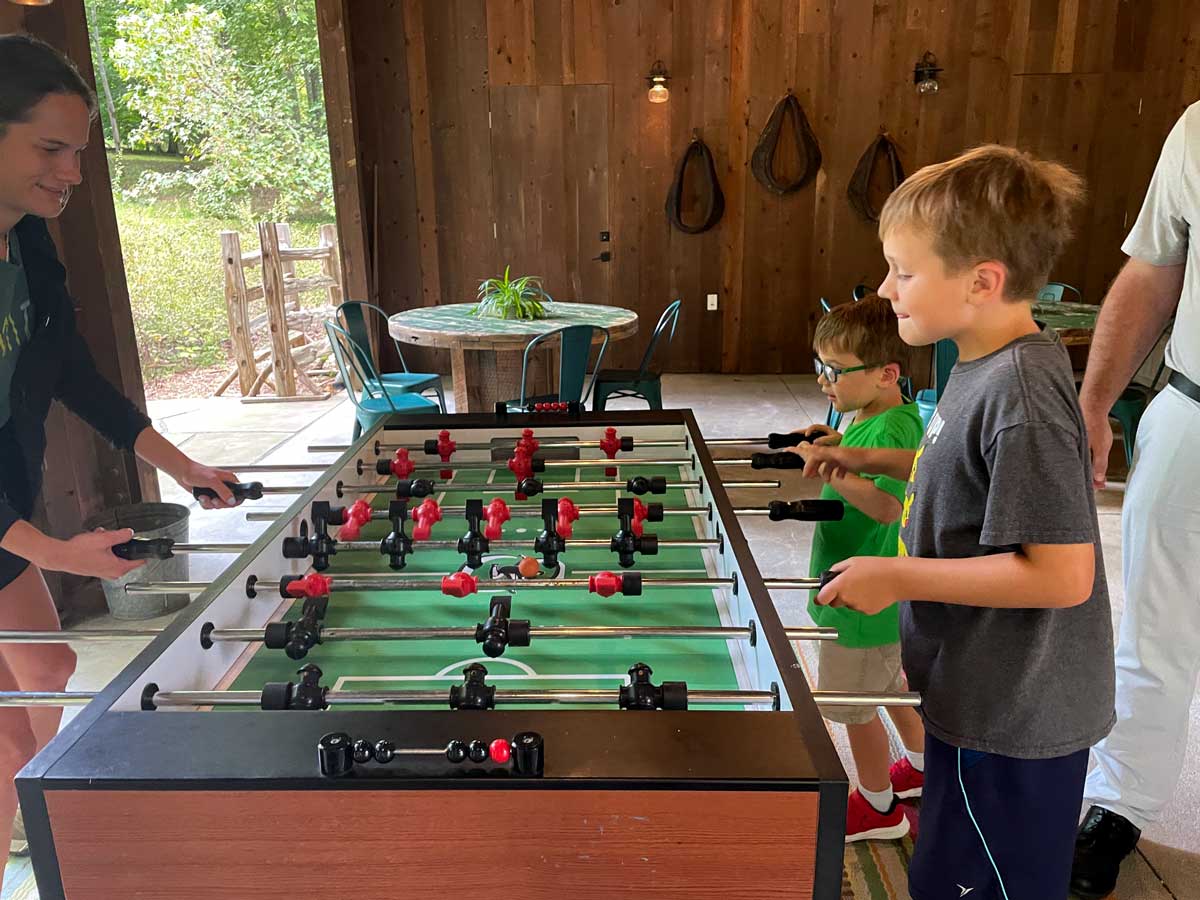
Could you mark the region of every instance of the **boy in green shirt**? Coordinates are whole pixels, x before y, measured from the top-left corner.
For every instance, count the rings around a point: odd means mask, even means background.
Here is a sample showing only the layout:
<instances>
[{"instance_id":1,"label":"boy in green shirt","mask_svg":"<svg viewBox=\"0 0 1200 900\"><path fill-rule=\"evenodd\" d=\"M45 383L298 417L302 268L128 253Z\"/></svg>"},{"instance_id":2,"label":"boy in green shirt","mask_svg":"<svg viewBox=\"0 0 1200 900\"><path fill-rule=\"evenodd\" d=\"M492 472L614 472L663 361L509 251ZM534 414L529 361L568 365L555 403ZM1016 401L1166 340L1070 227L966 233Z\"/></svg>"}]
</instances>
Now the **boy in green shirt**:
<instances>
[{"instance_id":1,"label":"boy in green shirt","mask_svg":"<svg viewBox=\"0 0 1200 900\"><path fill-rule=\"evenodd\" d=\"M821 424L806 430L818 444L916 450L924 430L916 405L903 399L899 385L902 364L908 349L900 338L896 318L888 302L874 295L836 308L819 321L814 340L819 385L840 413L855 413L855 421L841 434ZM845 725L860 784L849 796L845 841L901 838L910 827L898 800L922 794L924 734L918 713L905 706L887 710L906 747L906 757L891 766L888 736L875 707L826 708L825 718ZM820 689L872 693L903 690L897 605L870 616L848 608L819 605L810 597L809 612L816 624L838 628L839 640L820 642L818 680ZM844 501L845 513L841 521L817 523L811 551L810 575L817 576L837 563L856 556L896 556L905 482L885 476L847 474L826 480L820 498Z\"/></svg>"}]
</instances>

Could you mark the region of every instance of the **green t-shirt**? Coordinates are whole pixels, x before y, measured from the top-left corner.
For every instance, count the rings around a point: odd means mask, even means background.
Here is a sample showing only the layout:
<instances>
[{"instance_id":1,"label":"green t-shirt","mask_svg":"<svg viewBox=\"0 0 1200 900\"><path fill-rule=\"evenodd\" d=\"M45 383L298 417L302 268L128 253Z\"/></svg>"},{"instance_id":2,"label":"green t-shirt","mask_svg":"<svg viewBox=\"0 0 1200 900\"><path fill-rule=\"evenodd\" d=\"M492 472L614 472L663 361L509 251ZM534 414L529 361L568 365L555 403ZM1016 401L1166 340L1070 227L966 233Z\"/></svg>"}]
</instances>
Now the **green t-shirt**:
<instances>
[{"instance_id":1,"label":"green t-shirt","mask_svg":"<svg viewBox=\"0 0 1200 900\"><path fill-rule=\"evenodd\" d=\"M900 521L885 525L872 519L849 503L827 483L820 494L822 499L842 500L846 505L843 520L816 523L811 553L810 576L816 577L836 563L854 556L897 556ZM923 425L916 403L904 403L862 421L853 422L843 435L842 446L851 447L918 449L923 435ZM809 611L816 625L839 628L838 643L844 646L862 648L899 642L898 608L895 604L872 617L848 608L820 606L810 597ZM867 475L876 487L891 494L903 503L906 483L889 477Z\"/></svg>"},{"instance_id":2,"label":"green t-shirt","mask_svg":"<svg viewBox=\"0 0 1200 900\"><path fill-rule=\"evenodd\" d=\"M11 415L11 384L21 347L30 339L32 307L25 271L21 264L20 252L15 234L9 233L9 257L7 261L0 259L0 427L7 423Z\"/></svg>"}]
</instances>

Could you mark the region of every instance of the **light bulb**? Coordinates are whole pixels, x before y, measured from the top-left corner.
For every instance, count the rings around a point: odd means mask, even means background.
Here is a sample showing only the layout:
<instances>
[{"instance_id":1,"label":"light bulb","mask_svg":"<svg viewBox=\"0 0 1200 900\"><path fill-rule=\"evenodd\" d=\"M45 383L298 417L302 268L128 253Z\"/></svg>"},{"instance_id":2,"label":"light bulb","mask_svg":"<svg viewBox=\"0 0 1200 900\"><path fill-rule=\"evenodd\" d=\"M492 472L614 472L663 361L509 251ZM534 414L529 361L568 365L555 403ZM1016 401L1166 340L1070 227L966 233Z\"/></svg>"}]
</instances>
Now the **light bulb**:
<instances>
[{"instance_id":1,"label":"light bulb","mask_svg":"<svg viewBox=\"0 0 1200 900\"><path fill-rule=\"evenodd\" d=\"M662 83L656 83L648 90L648 100L652 103L664 103L668 101L669 97L669 89Z\"/></svg>"}]
</instances>

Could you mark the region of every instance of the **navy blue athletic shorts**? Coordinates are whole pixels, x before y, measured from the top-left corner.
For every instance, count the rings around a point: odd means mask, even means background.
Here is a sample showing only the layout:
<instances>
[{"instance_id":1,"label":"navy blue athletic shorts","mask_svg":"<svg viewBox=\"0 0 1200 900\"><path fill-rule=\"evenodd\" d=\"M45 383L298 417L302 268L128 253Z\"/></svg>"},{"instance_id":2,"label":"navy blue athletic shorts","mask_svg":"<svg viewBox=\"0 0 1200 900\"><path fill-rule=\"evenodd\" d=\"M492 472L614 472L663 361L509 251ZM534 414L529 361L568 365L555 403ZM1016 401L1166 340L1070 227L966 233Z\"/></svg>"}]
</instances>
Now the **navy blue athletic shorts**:
<instances>
[{"instance_id":1,"label":"navy blue athletic shorts","mask_svg":"<svg viewBox=\"0 0 1200 900\"><path fill-rule=\"evenodd\" d=\"M925 779L920 809L919 832L909 870L909 892L913 900L1066 900L1088 760L1087 748L1063 757L1027 760L961 749L927 734L925 752Z\"/></svg>"}]
</instances>

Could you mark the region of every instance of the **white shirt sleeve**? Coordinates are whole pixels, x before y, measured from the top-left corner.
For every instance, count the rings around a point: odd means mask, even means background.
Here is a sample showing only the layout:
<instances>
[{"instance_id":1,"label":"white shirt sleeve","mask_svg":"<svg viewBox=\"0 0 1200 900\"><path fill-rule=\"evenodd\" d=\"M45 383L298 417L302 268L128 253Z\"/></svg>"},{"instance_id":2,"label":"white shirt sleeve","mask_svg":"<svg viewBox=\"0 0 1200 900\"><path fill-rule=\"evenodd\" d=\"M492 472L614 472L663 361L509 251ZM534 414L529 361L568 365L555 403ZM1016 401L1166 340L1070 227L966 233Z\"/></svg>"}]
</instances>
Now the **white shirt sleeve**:
<instances>
[{"instance_id":1,"label":"white shirt sleeve","mask_svg":"<svg viewBox=\"0 0 1200 900\"><path fill-rule=\"evenodd\" d=\"M1185 193L1183 173L1187 154L1185 119L1195 110L1189 109L1176 123L1166 140L1137 220L1122 246L1123 251L1126 255L1155 266L1179 265L1186 261L1188 247L1188 223L1183 211Z\"/></svg>"}]
</instances>

